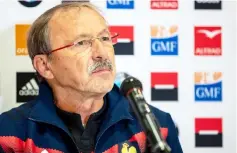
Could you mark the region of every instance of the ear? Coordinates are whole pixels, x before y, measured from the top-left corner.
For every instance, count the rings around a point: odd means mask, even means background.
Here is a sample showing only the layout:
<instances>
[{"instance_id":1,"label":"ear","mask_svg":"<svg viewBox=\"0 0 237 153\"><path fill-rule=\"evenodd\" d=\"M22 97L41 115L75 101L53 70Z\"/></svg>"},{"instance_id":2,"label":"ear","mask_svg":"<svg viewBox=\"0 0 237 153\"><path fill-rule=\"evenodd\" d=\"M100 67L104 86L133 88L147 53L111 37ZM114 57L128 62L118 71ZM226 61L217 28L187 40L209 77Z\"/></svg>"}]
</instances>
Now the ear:
<instances>
[{"instance_id":1,"label":"ear","mask_svg":"<svg viewBox=\"0 0 237 153\"><path fill-rule=\"evenodd\" d=\"M50 70L49 60L47 56L45 55L36 55L33 60L33 65L35 69L40 75L46 79L53 79L54 77L54 76L51 69Z\"/></svg>"}]
</instances>

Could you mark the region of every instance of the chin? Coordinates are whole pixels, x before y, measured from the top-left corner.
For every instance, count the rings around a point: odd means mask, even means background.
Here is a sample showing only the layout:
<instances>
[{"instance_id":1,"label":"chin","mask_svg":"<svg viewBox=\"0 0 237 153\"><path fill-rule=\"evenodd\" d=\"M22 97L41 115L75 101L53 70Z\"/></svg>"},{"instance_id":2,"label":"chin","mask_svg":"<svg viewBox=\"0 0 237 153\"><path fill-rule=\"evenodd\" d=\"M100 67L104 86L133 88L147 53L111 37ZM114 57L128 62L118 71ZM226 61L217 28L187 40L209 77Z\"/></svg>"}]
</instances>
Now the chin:
<instances>
[{"instance_id":1,"label":"chin","mask_svg":"<svg viewBox=\"0 0 237 153\"><path fill-rule=\"evenodd\" d=\"M111 91L113 87L113 84L105 84L107 85L103 84L101 85L99 85L95 90L99 93L107 93Z\"/></svg>"},{"instance_id":2,"label":"chin","mask_svg":"<svg viewBox=\"0 0 237 153\"><path fill-rule=\"evenodd\" d=\"M114 81L113 83L112 79L106 79L108 80L100 79L95 79L88 84L87 85L87 91L97 93L101 93L101 94L110 92L112 89L114 85Z\"/></svg>"}]
</instances>

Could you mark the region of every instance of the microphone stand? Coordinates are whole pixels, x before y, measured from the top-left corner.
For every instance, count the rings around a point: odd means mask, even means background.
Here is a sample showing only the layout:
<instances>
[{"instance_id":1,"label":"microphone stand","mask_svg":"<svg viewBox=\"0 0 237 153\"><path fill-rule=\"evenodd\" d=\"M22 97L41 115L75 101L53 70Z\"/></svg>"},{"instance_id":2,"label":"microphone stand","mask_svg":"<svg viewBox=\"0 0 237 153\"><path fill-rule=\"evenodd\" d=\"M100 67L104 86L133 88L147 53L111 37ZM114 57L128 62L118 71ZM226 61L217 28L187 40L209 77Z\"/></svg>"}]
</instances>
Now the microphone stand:
<instances>
[{"instance_id":1,"label":"microphone stand","mask_svg":"<svg viewBox=\"0 0 237 153\"><path fill-rule=\"evenodd\" d=\"M148 153L169 153L171 152L171 148L169 146L162 137L161 133L160 132L160 125L158 121L150 109L148 105L145 101L143 96L140 90L138 89L134 89L131 93L136 95L128 97L128 99L131 101L136 101L136 103L130 103L132 107L137 118L139 119L140 123L144 130L147 137L148 141L150 145L150 152ZM135 94L135 93L139 93L140 94Z\"/></svg>"},{"instance_id":2,"label":"microphone stand","mask_svg":"<svg viewBox=\"0 0 237 153\"><path fill-rule=\"evenodd\" d=\"M147 144L146 148L147 146L148 152L146 153L171 153L171 149L167 143L160 137L155 137L149 133L152 131L154 132L152 133L159 133L161 136L160 131L160 129L155 127L151 127L151 131L144 131L146 132L147 140L148 140L146 146ZM158 126L156 127L160 127L158 122L154 116L152 115L153 116L151 121L153 120ZM156 141L156 139L159 139L159 141Z\"/></svg>"},{"instance_id":3,"label":"microphone stand","mask_svg":"<svg viewBox=\"0 0 237 153\"><path fill-rule=\"evenodd\" d=\"M166 142L163 141L163 144L158 145L160 144L151 145L151 142L150 144L148 137L147 139L148 141L146 143L146 148L145 153L170 153L171 151L170 147L168 146Z\"/></svg>"},{"instance_id":4,"label":"microphone stand","mask_svg":"<svg viewBox=\"0 0 237 153\"><path fill-rule=\"evenodd\" d=\"M142 93L142 85L140 81L133 77L130 77L125 79L121 85L120 90L125 97L127 97L130 102L131 107L144 131L150 145L150 149L151 149L149 153L170 153L171 149L165 141L162 136L160 130L160 125L158 121L150 109L149 105L146 102Z\"/></svg>"}]
</instances>

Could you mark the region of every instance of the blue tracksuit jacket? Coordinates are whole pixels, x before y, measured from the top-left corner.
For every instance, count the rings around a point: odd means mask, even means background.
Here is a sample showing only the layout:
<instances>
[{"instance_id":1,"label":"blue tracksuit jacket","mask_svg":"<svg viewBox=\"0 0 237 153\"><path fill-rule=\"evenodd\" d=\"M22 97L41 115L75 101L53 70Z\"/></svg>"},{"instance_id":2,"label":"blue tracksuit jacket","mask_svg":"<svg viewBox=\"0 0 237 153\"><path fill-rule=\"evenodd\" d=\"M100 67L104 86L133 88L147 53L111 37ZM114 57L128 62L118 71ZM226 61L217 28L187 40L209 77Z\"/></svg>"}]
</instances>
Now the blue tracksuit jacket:
<instances>
[{"instance_id":1,"label":"blue tracksuit jacket","mask_svg":"<svg viewBox=\"0 0 237 153\"><path fill-rule=\"evenodd\" d=\"M39 96L34 100L18 107L10 110L0 115L0 152L9 153L15 152L20 153L78 153L77 148L69 131L63 121L58 117L56 112L51 89L46 83L40 84ZM133 113L130 112L130 105L126 98L121 95L117 86L114 86L111 92L108 93L108 109L107 114L103 121L96 139L95 153L141 153L145 151L146 137ZM151 106L153 112L160 122L162 134L171 148L173 153L183 153L172 118L169 114Z\"/></svg>"}]
</instances>

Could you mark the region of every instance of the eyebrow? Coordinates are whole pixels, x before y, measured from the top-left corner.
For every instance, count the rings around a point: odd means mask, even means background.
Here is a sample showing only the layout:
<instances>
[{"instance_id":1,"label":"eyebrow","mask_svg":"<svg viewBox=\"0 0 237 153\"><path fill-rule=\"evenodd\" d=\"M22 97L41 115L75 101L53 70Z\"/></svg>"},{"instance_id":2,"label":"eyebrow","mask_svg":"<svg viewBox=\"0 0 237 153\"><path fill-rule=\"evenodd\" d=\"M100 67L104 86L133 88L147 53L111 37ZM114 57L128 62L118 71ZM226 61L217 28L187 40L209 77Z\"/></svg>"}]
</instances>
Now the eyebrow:
<instances>
[{"instance_id":1,"label":"eyebrow","mask_svg":"<svg viewBox=\"0 0 237 153\"><path fill-rule=\"evenodd\" d=\"M83 38L88 38L92 37L92 35L88 33L82 33L76 37L77 38L73 40L77 40ZM97 35L100 35L104 33L109 33L109 30L106 28L104 28L104 29L100 31Z\"/></svg>"},{"instance_id":2,"label":"eyebrow","mask_svg":"<svg viewBox=\"0 0 237 153\"><path fill-rule=\"evenodd\" d=\"M99 32L98 35L100 35L104 33L109 33L109 32L108 28L105 28Z\"/></svg>"}]
</instances>

